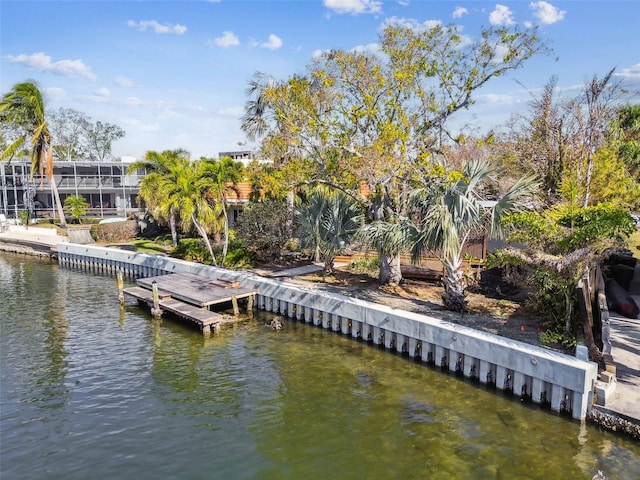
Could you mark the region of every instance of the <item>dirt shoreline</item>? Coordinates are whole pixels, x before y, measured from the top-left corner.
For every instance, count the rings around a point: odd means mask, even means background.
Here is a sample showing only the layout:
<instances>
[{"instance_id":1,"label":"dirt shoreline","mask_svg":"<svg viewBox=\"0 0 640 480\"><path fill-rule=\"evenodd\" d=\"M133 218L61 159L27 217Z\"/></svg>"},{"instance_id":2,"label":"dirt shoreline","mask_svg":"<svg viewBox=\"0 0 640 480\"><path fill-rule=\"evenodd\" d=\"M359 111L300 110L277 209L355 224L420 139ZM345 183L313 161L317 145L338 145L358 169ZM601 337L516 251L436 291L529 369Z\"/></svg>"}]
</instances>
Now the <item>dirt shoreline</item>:
<instances>
[{"instance_id":1,"label":"dirt shoreline","mask_svg":"<svg viewBox=\"0 0 640 480\"><path fill-rule=\"evenodd\" d=\"M352 273L347 270L337 270L330 276L323 277L321 273L301 275L284 279L288 283L303 285L326 291L364 300L407 311L438 317L447 321L540 347L571 354L561 346L544 344L540 341L540 332L544 331L544 319L536 315L524 306L524 295L518 291L509 296L487 295L478 284L471 288L467 296L468 312L462 314L444 309L441 297L443 289L439 282L430 280L406 279L399 286L380 286L376 279L368 275Z\"/></svg>"}]
</instances>

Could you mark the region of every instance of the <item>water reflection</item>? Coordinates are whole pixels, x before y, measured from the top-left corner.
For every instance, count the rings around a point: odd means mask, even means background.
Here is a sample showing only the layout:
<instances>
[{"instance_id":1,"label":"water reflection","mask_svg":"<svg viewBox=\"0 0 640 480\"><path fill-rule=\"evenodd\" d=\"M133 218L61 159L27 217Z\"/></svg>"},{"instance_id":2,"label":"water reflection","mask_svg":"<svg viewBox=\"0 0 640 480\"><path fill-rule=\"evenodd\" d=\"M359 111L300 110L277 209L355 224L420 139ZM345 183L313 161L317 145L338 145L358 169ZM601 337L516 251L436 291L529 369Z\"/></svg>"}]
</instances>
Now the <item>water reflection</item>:
<instances>
[{"instance_id":1,"label":"water reflection","mask_svg":"<svg viewBox=\"0 0 640 480\"><path fill-rule=\"evenodd\" d=\"M48 478L82 479L139 478L259 478L263 479L368 478L565 478L590 479L600 469L611 478L640 479L640 445L507 398L460 379L346 337L290 320L279 333L263 325L269 317L257 312L256 319L206 338L193 328L171 318L156 320L134 303L119 306L115 278L60 269L41 260L0 254L0 287L6 300L0 303L1 408L0 413L1 477L15 479Z\"/></svg>"}]
</instances>

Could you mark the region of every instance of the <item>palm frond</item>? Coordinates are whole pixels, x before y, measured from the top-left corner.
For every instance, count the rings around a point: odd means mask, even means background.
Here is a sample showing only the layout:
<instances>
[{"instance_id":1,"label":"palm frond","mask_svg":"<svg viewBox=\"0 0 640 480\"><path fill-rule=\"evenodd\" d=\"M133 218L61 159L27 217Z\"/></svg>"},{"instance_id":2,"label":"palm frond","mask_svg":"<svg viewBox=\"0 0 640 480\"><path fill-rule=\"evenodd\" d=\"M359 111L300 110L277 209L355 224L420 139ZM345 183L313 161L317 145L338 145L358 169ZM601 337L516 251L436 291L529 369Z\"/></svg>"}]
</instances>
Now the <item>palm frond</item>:
<instances>
[{"instance_id":1,"label":"palm frond","mask_svg":"<svg viewBox=\"0 0 640 480\"><path fill-rule=\"evenodd\" d=\"M13 157L20 149L24 144L26 140L25 136L21 136L9 145L5 150L0 153L0 161L10 161Z\"/></svg>"},{"instance_id":2,"label":"palm frond","mask_svg":"<svg viewBox=\"0 0 640 480\"><path fill-rule=\"evenodd\" d=\"M502 221L507 215L522 210L523 206L522 200L533 199L539 190L540 183L535 176L524 176L519 179L500 199L490 211L490 220L489 224L490 232L495 238L503 238L505 233L502 227Z\"/></svg>"}]
</instances>

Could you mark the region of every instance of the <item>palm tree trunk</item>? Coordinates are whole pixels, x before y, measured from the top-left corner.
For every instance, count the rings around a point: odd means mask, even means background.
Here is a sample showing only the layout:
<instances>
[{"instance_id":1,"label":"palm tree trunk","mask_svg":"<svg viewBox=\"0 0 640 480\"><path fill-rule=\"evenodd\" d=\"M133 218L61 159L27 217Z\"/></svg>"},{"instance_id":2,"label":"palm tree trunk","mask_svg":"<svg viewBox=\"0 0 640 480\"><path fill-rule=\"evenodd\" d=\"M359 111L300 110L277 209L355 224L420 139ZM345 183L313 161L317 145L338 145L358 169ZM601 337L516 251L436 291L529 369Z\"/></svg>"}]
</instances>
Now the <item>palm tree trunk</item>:
<instances>
[{"instance_id":1,"label":"palm tree trunk","mask_svg":"<svg viewBox=\"0 0 640 480\"><path fill-rule=\"evenodd\" d=\"M55 179L52 175L49 179L49 184L50 182L52 192L53 200L55 204L58 214L60 218L60 225L63 229L67 227L66 219L64 213L55 181Z\"/></svg>"},{"instance_id":2,"label":"palm tree trunk","mask_svg":"<svg viewBox=\"0 0 640 480\"><path fill-rule=\"evenodd\" d=\"M326 275L330 275L333 273L334 265L334 258L336 258L332 255L327 255L324 260L324 267L323 274Z\"/></svg>"},{"instance_id":3,"label":"palm tree trunk","mask_svg":"<svg viewBox=\"0 0 640 480\"><path fill-rule=\"evenodd\" d=\"M229 237L229 229L228 216L225 204L223 202L222 208L224 219L224 235L223 248L221 264L224 267L225 262L228 249Z\"/></svg>"},{"instance_id":4,"label":"palm tree trunk","mask_svg":"<svg viewBox=\"0 0 640 480\"><path fill-rule=\"evenodd\" d=\"M402 280L402 275L400 263L400 254L380 254L379 283L383 285L398 285Z\"/></svg>"},{"instance_id":5,"label":"palm tree trunk","mask_svg":"<svg viewBox=\"0 0 640 480\"><path fill-rule=\"evenodd\" d=\"M445 291L442 298L445 308L452 311L463 312L466 310L466 290L467 286L463 266L462 258L456 258L452 260L441 259L443 264L443 281Z\"/></svg>"},{"instance_id":6,"label":"palm tree trunk","mask_svg":"<svg viewBox=\"0 0 640 480\"><path fill-rule=\"evenodd\" d=\"M287 210L286 222L285 226L287 238L293 237L294 222L295 200L295 193L292 189L287 193L286 200L286 206Z\"/></svg>"},{"instance_id":7,"label":"palm tree trunk","mask_svg":"<svg viewBox=\"0 0 640 480\"><path fill-rule=\"evenodd\" d=\"M171 207L170 211L169 222L171 232L172 242L173 247L176 248L178 244L178 240L176 222L176 215L174 207Z\"/></svg>"},{"instance_id":8,"label":"palm tree trunk","mask_svg":"<svg viewBox=\"0 0 640 480\"><path fill-rule=\"evenodd\" d=\"M210 240L206 231L203 226L202 226L194 215L192 215L192 219L193 223L201 236L205 242L212 259L213 265L217 267L217 262L212 247Z\"/></svg>"}]
</instances>

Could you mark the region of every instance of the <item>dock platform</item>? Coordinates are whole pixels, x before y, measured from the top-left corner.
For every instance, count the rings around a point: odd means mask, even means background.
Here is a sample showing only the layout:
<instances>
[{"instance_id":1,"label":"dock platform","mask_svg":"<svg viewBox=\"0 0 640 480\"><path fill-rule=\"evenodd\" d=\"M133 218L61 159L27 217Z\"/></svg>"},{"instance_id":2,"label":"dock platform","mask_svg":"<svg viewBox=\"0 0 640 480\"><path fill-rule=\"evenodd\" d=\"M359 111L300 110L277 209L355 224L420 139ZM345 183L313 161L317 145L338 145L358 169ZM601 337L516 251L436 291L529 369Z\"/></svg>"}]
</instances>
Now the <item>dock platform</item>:
<instances>
[{"instance_id":1,"label":"dock platform","mask_svg":"<svg viewBox=\"0 0 640 480\"><path fill-rule=\"evenodd\" d=\"M136 280L137 286L124 289L123 293L138 300L139 303L144 303L154 309L153 286L155 282L158 293L158 307L161 312L169 312L174 315L187 319L197 324L203 333L207 334L224 324L237 322L239 313L238 299L248 299L248 310L252 310L255 290L239 287L237 283L221 279L211 279L188 273L179 273L143 278ZM209 309L229 302L233 304L234 316L220 314Z\"/></svg>"}]
</instances>

